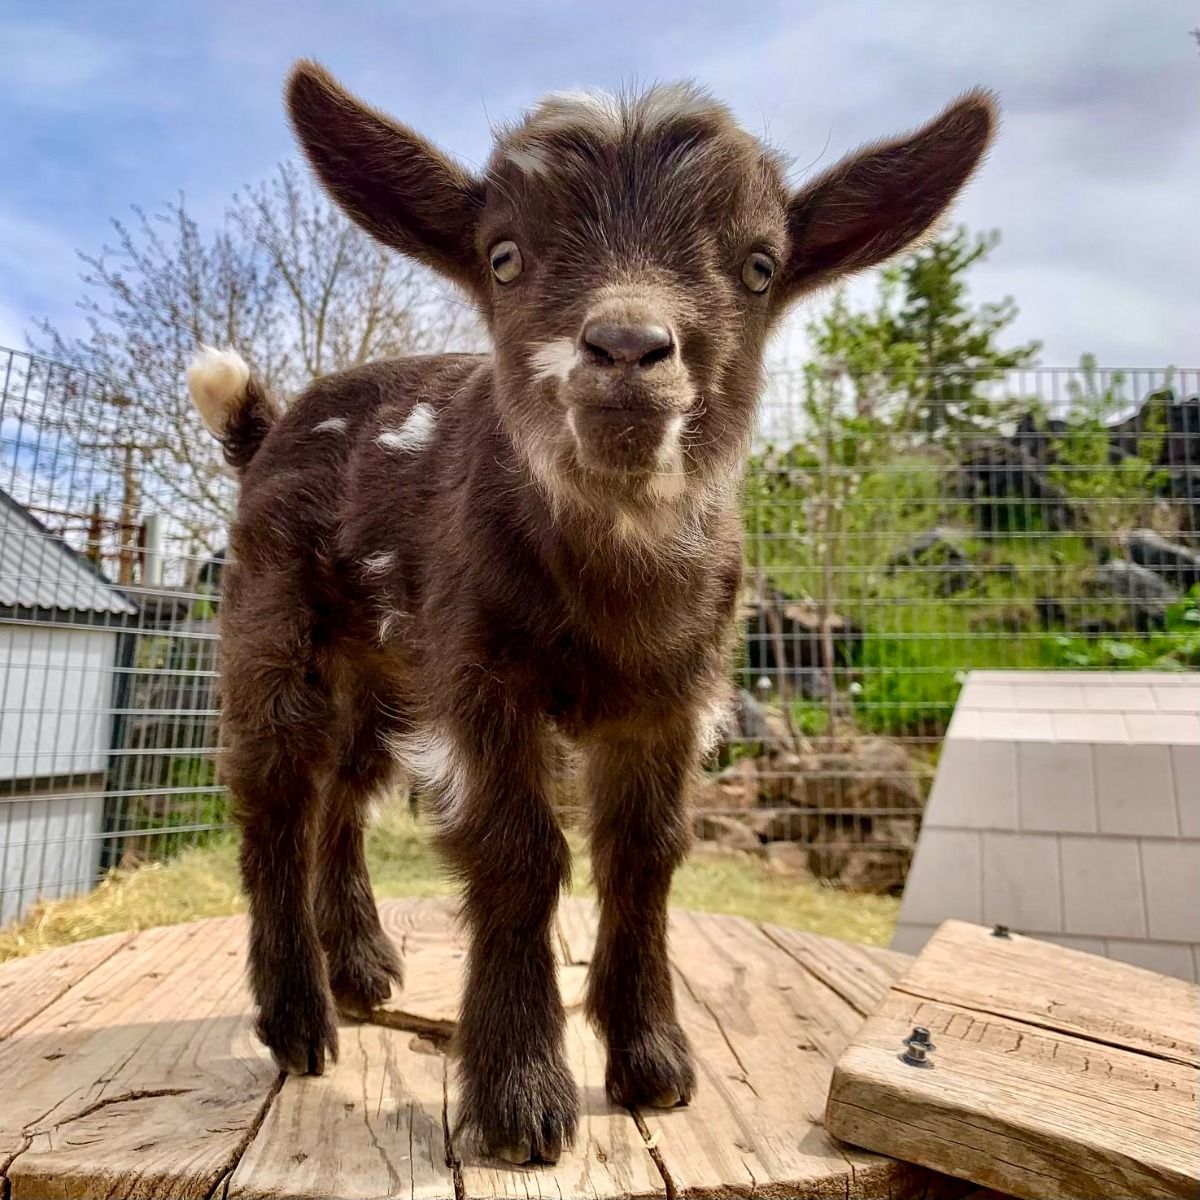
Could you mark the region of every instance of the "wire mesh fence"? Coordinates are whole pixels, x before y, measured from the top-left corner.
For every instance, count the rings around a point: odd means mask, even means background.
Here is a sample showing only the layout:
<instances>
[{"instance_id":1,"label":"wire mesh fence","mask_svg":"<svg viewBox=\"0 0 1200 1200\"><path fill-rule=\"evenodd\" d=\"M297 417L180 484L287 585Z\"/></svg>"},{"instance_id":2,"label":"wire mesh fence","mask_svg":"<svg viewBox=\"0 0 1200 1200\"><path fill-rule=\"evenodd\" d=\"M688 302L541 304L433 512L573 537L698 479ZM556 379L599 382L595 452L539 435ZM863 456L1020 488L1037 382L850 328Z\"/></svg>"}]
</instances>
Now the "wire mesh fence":
<instances>
[{"instance_id":1,"label":"wire mesh fence","mask_svg":"<svg viewBox=\"0 0 1200 1200\"><path fill-rule=\"evenodd\" d=\"M1183 668L1200 660L1195 590L1200 578L1200 371L1108 371L1086 366L1068 370L1039 368L981 377L962 371L888 378L814 369L775 372L769 380L745 487L746 579L738 615L743 634L736 666L737 711L710 775L698 792L697 832L747 848L786 843L817 876L857 888L894 891L904 879L940 742L965 673L976 668ZM37 901L86 889L111 868L167 856L227 828L226 800L216 780L215 628L225 531L235 494L211 440L169 405L60 363L0 350L0 925Z\"/></svg>"}]
</instances>

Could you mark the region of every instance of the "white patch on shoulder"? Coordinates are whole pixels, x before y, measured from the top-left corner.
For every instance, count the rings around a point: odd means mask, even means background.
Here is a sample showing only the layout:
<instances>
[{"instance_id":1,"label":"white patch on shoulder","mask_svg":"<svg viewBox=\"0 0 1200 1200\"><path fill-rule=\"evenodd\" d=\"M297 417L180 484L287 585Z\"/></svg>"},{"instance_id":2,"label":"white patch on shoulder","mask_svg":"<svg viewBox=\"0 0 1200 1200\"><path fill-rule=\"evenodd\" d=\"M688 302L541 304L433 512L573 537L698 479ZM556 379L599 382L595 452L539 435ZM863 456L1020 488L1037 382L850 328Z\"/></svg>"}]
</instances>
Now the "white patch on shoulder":
<instances>
[{"instance_id":1,"label":"white patch on shoulder","mask_svg":"<svg viewBox=\"0 0 1200 1200\"><path fill-rule=\"evenodd\" d=\"M437 419L437 412L432 406L424 402L417 403L399 428L383 430L375 439L377 445L385 449L406 452L419 450L428 445L434 435Z\"/></svg>"},{"instance_id":2,"label":"white patch on shoulder","mask_svg":"<svg viewBox=\"0 0 1200 1200\"><path fill-rule=\"evenodd\" d=\"M348 422L346 418L340 417L330 417L320 422L314 426L312 432L316 433L325 432L331 432L338 433L345 432L348 427Z\"/></svg>"},{"instance_id":3,"label":"white patch on shoulder","mask_svg":"<svg viewBox=\"0 0 1200 1200\"><path fill-rule=\"evenodd\" d=\"M464 756L449 733L435 726L426 725L407 735L389 735L385 737L385 745L414 781L430 792L434 807L434 819L445 826L453 825L459 817L468 799L469 776Z\"/></svg>"},{"instance_id":4,"label":"white patch on shoulder","mask_svg":"<svg viewBox=\"0 0 1200 1200\"><path fill-rule=\"evenodd\" d=\"M394 552L381 552L370 555L361 561L361 569L363 574L369 576L376 576L386 573L393 565L396 557Z\"/></svg>"},{"instance_id":5,"label":"white patch on shoulder","mask_svg":"<svg viewBox=\"0 0 1200 1200\"><path fill-rule=\"evenodd\" d=\"M382 647L397 634L408 618L408 614L396 608L384 606L379 609L377 640Z\"/></svg>"},{"instance_id":6,"label":"white patch on shoulder","mask_svg":"<svg viewBox=\"0 0 1200 1200\"><path fill-rule=\"evenodd\" d=\"M250 376L249 366L235 350L218 350L211 346L203 345L200 352L189 365L186 377L190 398L207 428L219 438L224 432L234 408L244 395Z\"/></svg>"},{"instance_id":7,"label":"white patch on shoulder","mask_svg":"<svg viewBox=\"0 0 1200 1200\"><path fill-rule=\"evenodd\" d=\"M571 339L565 337L530 346L528 353L528 360L533 370L533 378L540 380L552 380L565 381L573 370L580 362L580 357L577 347Z\"/></svg>"},{"instance_id":8,"label":"white patch on shoulder","mask_svg":"<svg viewBox=\"0 0 1200 1200\"><path fill-rule=\"evenodd\" d=\"M538 178L548 176L552 170L552 162L545 150L541 147L534 145L521 148L512 148L505 151L504 157L527 176Z\"/></svg>"}]
</instances>

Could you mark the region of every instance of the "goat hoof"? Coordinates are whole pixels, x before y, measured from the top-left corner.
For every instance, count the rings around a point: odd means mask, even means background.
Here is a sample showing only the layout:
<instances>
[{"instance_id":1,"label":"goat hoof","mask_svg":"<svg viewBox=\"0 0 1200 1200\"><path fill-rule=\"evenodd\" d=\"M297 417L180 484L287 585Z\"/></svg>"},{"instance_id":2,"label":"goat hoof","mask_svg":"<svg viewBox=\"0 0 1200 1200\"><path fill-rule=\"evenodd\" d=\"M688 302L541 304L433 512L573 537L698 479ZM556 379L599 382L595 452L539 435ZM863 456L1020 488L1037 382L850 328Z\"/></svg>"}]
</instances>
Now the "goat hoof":
<instances>
[{"instance_id":1,"label":"goat hoof","mask_svg":"<svg viewBox=\"0 0 1200 1200\"><path fill-rule=\"evenodd\" d=\"M513 1165L522 1166L530 1162L533 1156L532 1151L532 1145L530 1139L524 1139L512 1145L498 1147L495 1151L497 1157Z\"/></svg>"},{"instance_id":2,"label":"goat hoof","mask_svg":"<svg viewBox=\"0 0 1200 1200\"><path fill-rule=\"evenodd\" d=\"M349 1016L361 1019L368 1018L374 1009L388 1000L394 984L402 987L403 973L399 959L390 941L381 934L374 938L363 938L346 946L342 953L330 956L329 969L330 987L338 1009Z\"/></svg>"},{"instance_id":3,"label":"goat hoof","mask_svg":"<svg viewBox=\"0 0 1200 1200\"><path fill-rule=\"evenodd\" d=\"M659 1108L672 1108L689 1102L695 1089L695 1074L686 1037L675 1022L663 1022L647 1028L634 1037L622 1037L619 1046L609 1043L606 1088L610 1100L615 1104L628 1107L643 1105Z\"/></svg>"}]
</instances>

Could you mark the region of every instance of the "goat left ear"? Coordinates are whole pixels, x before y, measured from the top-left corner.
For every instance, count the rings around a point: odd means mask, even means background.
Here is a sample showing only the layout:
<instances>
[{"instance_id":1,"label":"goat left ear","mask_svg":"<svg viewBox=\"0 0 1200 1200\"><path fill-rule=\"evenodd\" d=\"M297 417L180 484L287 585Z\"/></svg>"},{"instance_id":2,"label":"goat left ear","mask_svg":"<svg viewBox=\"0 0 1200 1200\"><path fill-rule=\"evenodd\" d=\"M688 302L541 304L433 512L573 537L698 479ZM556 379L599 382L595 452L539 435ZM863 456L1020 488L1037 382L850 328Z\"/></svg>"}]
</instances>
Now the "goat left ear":
<instances>
[{"instance_id":1,"label":"goat left ear","mask_svg":"<svg viewBox=\"0 0 1200 1200\"><path fill-rule=\"evenodd\" d=\"M862 148L802 188L788 204L788 223L791 249L780 292L787 299L845 274L881 263L922 236L945 210L976 169L992 137L998 114L993 97L978 89L963 96L932 121L911 134Z\"/></svg>"},{"instance_id":2,"label":"goat left ear","mask_svg":"<svg viewBox=\"0 0 1200 1200\"><path fill-rule=\"evenodd\" d=\"M316 174L347 215L378 240L421 261L478 295L486 288L486 277L474 246L475 228L482 197L479 182L416 132L357 100L318 64L304 59L295 65L286 84L286 100L292 126Z\"/></svg>"}]
</instances>

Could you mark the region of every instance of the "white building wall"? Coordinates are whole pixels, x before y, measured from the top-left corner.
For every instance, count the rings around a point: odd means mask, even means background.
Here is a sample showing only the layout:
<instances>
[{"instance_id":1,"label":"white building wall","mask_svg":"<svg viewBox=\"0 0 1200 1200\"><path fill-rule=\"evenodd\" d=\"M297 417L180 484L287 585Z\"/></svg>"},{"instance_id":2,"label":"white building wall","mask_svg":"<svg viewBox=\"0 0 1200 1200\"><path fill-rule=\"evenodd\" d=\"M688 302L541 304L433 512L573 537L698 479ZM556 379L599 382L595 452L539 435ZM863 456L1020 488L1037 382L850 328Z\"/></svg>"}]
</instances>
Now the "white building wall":
<instances>
[{"instance_id":1,"label":"white building wall","mask_svg":"<svg viewBox=\"0 0 1200 1200\"><path fill-rule=\"evenodd\" d=\"M113 630L13 624L0 627L0 676L3 680L3 694L0 698L0 796L9 780L92 773L106 769L111 739L113 674L118 636Z\"/></svg>"},{"instance_id":2,"label":"white building wall","mask_svg":"<svg viewBox=\"0 0 1200 1200\"><path fill-rule=\"evenodd\" d=\"M13 624L0 627L0 862L0 926L25 913L37 900L69 895L93 886L98 876L102 845L105 776L111 744L113 687L118 634L111 630Z\"/></svg>"},{"instance_id":3,"label":"white building wall","mask_svg":"<svg viewBox=\"0 0 1200 1200\"><path fill-rule=\"evenodd\" d=\"M1200 980L1200 674L1047 672L975 672L964 686L947 734L906 887L893 948L917 953L941 920L956 918L989 925L1001 923L1019 932L1188 979Z\"/></svg>"}]
</instances>

